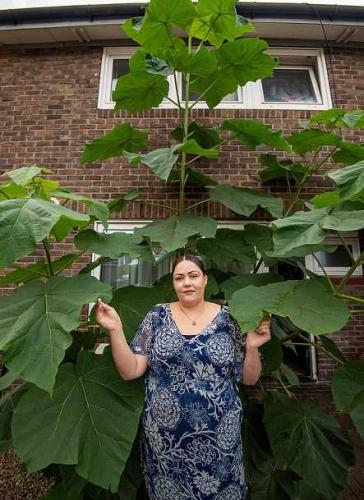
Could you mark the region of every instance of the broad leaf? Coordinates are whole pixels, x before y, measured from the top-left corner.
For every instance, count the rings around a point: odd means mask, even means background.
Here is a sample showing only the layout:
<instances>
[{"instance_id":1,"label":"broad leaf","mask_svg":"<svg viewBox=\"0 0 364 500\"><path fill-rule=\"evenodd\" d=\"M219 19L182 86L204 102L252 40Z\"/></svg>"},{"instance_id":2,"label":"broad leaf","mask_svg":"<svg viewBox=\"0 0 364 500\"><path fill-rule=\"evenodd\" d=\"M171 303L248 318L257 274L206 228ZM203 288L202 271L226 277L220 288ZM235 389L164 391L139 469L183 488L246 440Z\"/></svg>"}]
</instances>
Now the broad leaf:
<instances>
[{"instance_id":1,"label":"broad leaf","mask_svg":"<svg viewBox=\"0 0 364 500\"><path fill-rule=\"evenodd\" d=\"M178 146L177 148L178 150L186 153L205 157L211 159L217 159L219 154L217 150L215 149L207 149L203 148L197 143L195 139L189 139L184 143Z\"/></svg>"},{"instance_id":2,"label":"broad leaf","mask_svg":"<svg viewBox=\"0 0 364 500\"><path fill-rule=\"evenodd\" d=\"M76 194L69 191L68 189L63 188L57 190L53 192L53 196L67 200L78 201L86 205L90 209L89 214L91 216L95 219L99 219L102 223L106 231L107 230L110 213L108 205L102 202L87 197L83 195Z\"/></svg>"},{"instance_id":3,"label":"broad leaf","mask_svg":"<svg viewBox=\"0 0 364 500\"><path fill-rule=\"evenodd\" d=\"M288 255L288 252L307 245L317 245L321 243L325 237L326 233L333 230L342 232L362 229L364 226L364 210L350 211L332 210L324 208L303 212L297 212L293 216L282 219L275 220L273 224L277 229L274 233L273 239L274 243L274 254L279 255Z\"/></svg>"},{"instance_id":4,"label":"broad leaf","mask_svg":"<svg viewBox=\"0 0 364 500\"><path fill-rule=\"evenodd\" d=\"M222 140L219 135L216 129L206 127L199 124L195 122L190 122L188 129L188 138L193 139L202 147L206 149L210 149L216 146L222 142ZM183 142L183 136L184 138L183 129L180 127L175 128L170 135L179 142Z\"/></svg>"},{"instance_id":5,"label":"broad leaf","mask_svg":"<svg viewBox=\"0 0 364 500\"><path fill-rule=\"evenodd\" d=\"M169 88L169 84L165 76L159 74L155 74L139 71L122 76L118 79L117 84L112 96L116 104L114 109L125 109L129 111L134 112L159 106L162 101L168 94Z\"/></svg>"},{"instance_id":6,"label":"broad leaf","mask_svg":"<svg viewBox=\"0 0 364 500\"><path fill-rule=\"evenodd\" d=\"M282 199L254 189L235 187L221 184L209 190L210 199L221 203L231 210L237 213L248 217L259 207L266 209L269 212L275 217L281 217L283 210L283 203Z\"/></svg>"},{"instance_id":7,"label":"broad leaf","mask_svg":"<svg viewBox=\"0 0 364 500\"><path fill-rule=\"evenodd\" d=\"M77 233L75 239L75 245L81 250L88 250L100 256L107 257L114 259L121 257L123 255L128 255L133 258L137 257L141 257L143 260L154 261L153 255L149 246L138 245L133 240L132 234L119 233L115 232L110 234L99 233L93 230L90 229Z\"/></svg>"},{"instance_id":8,"label":"broad leaf","mask_svg":"<svg viewBox=\"0 0 364 500\"><path fill-rule=\"evenodd\" d=\"M188 175L186 183L191 183L201 187L206 188L210 186L214 186L218 184L218 182L211 178L203 174L199 171L195 170L190 167L188 167L187 171L187 175Z\"/></svg>"},{"instance_id":9,"label":"broad leaf","mask_svg":"<svg viewBox=\"0 0 364 500\"><path fill-rule=\"evenodd\" d=\"M336 357L337 359L343 363L347 361L345 357L340 349L334 341L330 338L322 335L321 337L320 335L320 341L325 350Z\"/></svg>"},{"instance_id":10,"label":"broad leaf","mask_svg":"<svg viewBox=\"0 0 364 500\"><path fill-rule=\"evenodd\" d=\"M128 340L131 341L134 337L140 324L149 310L158 303L164 303L169 295L169 290L163 286L158 287L158 286L152 288L128 286L126 287L120 288L114 292L113 298L110 304L117 310L122 320L124 331Z\"/></svg>"},{"instance_id":11,"label":"broad leaf","mask_svg":"<svg viewBox=\"0 0 364 500\"><path fill-rule=\"evenodd\" d=\"M362 127L364 123L364 111L360 110L351 111L347 111L343 109L333 108L316 114L311 117L310 122L311 124L320 123L324 125L329 128L350 127L348 128Z\"/></svg>"},{"instance_id":12,"label":"broad leaf","mask_svg":"<svg viewBox=\"0 0 364 500\"><path fill-rule=\"evenodd\" d=\"M218 47L226 40L232 40L246 32L254 31L253 25L247 20L237 15L235 7L236 3L235 0L199 0L197 7L197 16L193 21L190 32L193 37L208 41L213 45Z\"/></svg>"},{"instance_id":13,"label":"broad leaf","mask_svg":"<svg viewBox=\"0 0 364 500\"><path fill-rule=\"evenodd\" d=\"M315 151L319 149L324 146L339 146L342 142L341 137L332 133L326 132L319 129L315 129L311 128L297 133L292 134L287 140L291 145L294 152L299 155L303 157L309 152Z\"/></svg>"},{"instance_id":14,"label":"broad leaf","mask_svg":"<svg viewBox=\"0 0 364 500\"><path fill-rule=\"evenodd\" d=\"M132 165L138 165L142 163L150 167L152 170L161 180L166 181L170 174L173 167L178 159L177 146L173 146L169 148L161 148L150 152L146 154L141 155L130 153L124 153L128 160Z\"/></svg>"},{"instance_id":15,"label":"broad leaf","mask_svg":"<svg viewBox=\"0 0 364 500\"><path fill-rule=\"evenodd\" d=\"M176 71L187 73L198 76L211 74L213 72L217 70L217 61L215 53L202 45L196 52L190 52L184 41L180 38L173 39L173 48L170 48L163 52L163 56L173 68Z\"/></svg>"},{"instance_id":16,"label":"broad leaf","mask_svg":"<svg viewBox=\"0 0 364 500\"><path fill-rule=\"evenodd\" d=\"M38 175L42 172L42 168L41 168L34 165L30 167L23 167L18 169L7 171L6 174L13 182L19 186L26 186L34 177Z\"/></svg>"},{"instance_id":17,"label":"broad leaf","mask_svg":"<svg viewBox=\"0 0 364 500\"><path fill-rule=\"evenodd\" d=\"M286 364L282 363L280 367L280 369L283 374L289 382L291 385L298 386L300 385L300 382L298 377L294 371L288 366ZM322 338L323 338L323 336L319 337Z\"/></svg>"},{"instance_id":18,"label":"broad leaf","mask_svg":"<svg viewBox=\"0 0 364 500\"><path fill-rule=\"evenodd\" d=\"M136 18L130 19L122 25L122 29L126 32L128 36L153 54L159 54L162 47L173 47L172 29L174 24L184 29L191 24L192 20L196 14L196 9L190 0L151 0L148 4L144 18Z\"/></svg>"},{"instance_id":19,"label":"broad leaf","mask_svg":"<svg viewBox=\"0 0 364 500\"><path fill-rule=\"evenodd\" d=\"M190 215L182 215L178 216L173 216L164 220L153 222L141 228L136 229L134 233L134 239L138 244L145 238L154 243L159 243L162 249L171 252L184 247L187 243L190 236L200 235L209 238L215 235L217 227L216 221L210 218Z\"/></svg>"},{"instance_id":20,"label":"broad leaf","mask_svg":"<svg viewBox=\"0 0 364 500\"><path fill-rule=\"evenodd\" d=\"M0 185L0 201L3 200L15 198L23 198L27 196L28 194L27 190L21 186L18 185L14 183L6 183L8 184L4 184Z\"/></svg>"},{"instance_id":21,"label":"broad leaf","mask_svg":"<svg viewBox=\"0 0 364 500\"><path fill-rule=\"evenodd\" d=\"M132 190L127 193L112 200L108 203L108 206L110 213L119 212L120 212L125 208L128 203L134 200L139 197L141 193L137 190Z\"/></svg>"},{"instance_id":22,"label":"broad leaf","mask_svg":"<svg viewBox=\"0 0 364 500\"><path fill-rule=\"evenodd\" d=\"M14 442L17 453L25 463L29 472L39 470L52 463L77 464L76 471L80 476L106 489L117 492L118 483L133 444L143 403L144 387L141 379L131 382L123 381L115 368L111 354L97 355L87 352L80 352L76 365L68 363L61 366L57 377L53 398L36 387L30 387L22 397L17 406L12 425Z\"/></svg>"},{"instance_id":23,"label":"broad leaf","mask_svg":"<svg viewBox=\"0 0 364 500\"><path fill-rule=\"evenodd\" d=\"M84 304L94 301L101 296L107 301L111 298L110 287L87 275L81 275L70 278L60 277L53 277L46 282L34 280L18 288L11 295L0 297L0 350L4 350L4 361L8 368L18 373L24 379L51 393L59 364L62 360L66 349L71 343L72 339L69 333L79 325L81 308Z\"/></svg>"},{"instance_id":24,"label":"broad leaf","mask_svg":"<svg viewBox=\"0 0 364 500\"><path fill-rule=\"evenodd\" d=\"M280 130L272 132L270 127L262 123L255 120L237 119L233 119L229 120L225 120L222 125L222 129L231 131L234 138L254 149L258 146L265 145L274 148L282 149L286 151L290 151L290 146L287 141L286 142L282 136L282 131Z\"/></svg>"},{"instance_id":25,"label":"broad leaf","mask_svg":"<svg viewBox=\"0 0 364 500\"><path fill-rule=\"evenodd\" d=\"M243 274L232 277L220 284L220 287L224 294L226 300L230 300L230 299L234 292L248 286L253 285L254 287L258 287L277 282L282 281L282 277L269 273L254 273L250 274Z\"/></svg>"},{"instance_id":26,"label":"broad leaf","mask_svg":"<svg viewBox=\"0 0 364 500\"><path fill-rule=\"evenodd\" d=\"M216 53L219 60L219 70L230 76L241 86L244 86L246 83L251 82L271 76L277 64L276 60L264 52L269 48L267 42L257 38L248 38L244 39L239 39L223 44Z\"/></svg>"},{"instance_id":27,"label":"broad leaf","mask_svg":"<svg viewBox=\"0 0 364 500\"><path fill-rule=\"evenodd\" d=\"M362 361L356 360L346 363L334 373L332 381L332 392L335 404L337 410L349 413L358 431L364 440L364 365Z\"/></svg>"},{"instance_id":28,"label":"broad leaf","mask_svg":"<svg viewBox=\"0 0 364 500\"><path fill-rule=\"evenodd\" d=\"M126 152L133 152L145 148L146 142L148 136L147 132L137 130L127 123L125 124L118 124L108 133L101 137L94 140L89 144L85 146L82 161L84 163L89 163L97 161L101 161L109 158L122 155Z\"/></svg>"},{"instance_id":29,"label":"broad leaf","mask_svg":"<svg viewBox=\"0 0 364 500\"><path fill-rule=\"evenodd\" d=\"M320 335L337 331L344 327L350 316L349 310L343 301L336 298L329 287L319 279L311 279L298 281L292 280L280 283L274 283L259 287L249 286L235 292L229 301L230 311L237 320L244 331L254 330L257 325L264 315L264 310L282 317L288 317L298 327L315 335ZM335 311L334 316L331 311Z\"/></svg>"},{"instance_id":30,"label":"broad leaf","mask_svg":"<svg viewBox=\"0 0 364 500\"><path fill-rule=\"evenodd\" d=\"M338 150L333 154L332 159L336 162L343 163L347 165L351 165L357 162L364 160L364 148L362 145L354 143L349 143L343 142L340 146Z\"/></svg>"},{"instance_id":31,"label":"broad leaf","mask_svg":"<svg viewBox=\"0 0 364 500\"><path fill-rule=\"evenodd\" d=\"M219 68L217 71L207 76L195 78L191 83L190 88L191 92L195 93L197 96L196 100L204 99L210 109L218 105L226 95L230 94L236 91L238 84L231 74L221 71Z\"/></svg>"},{"instance_id":32,"label":"broad leaf","mask_svg":"<svg viewBox=\"0 0 364 500\"><path fill-rule=\"evenodd\" d=\"M290 468L303 478L305 483L328 498L336 499L346 484L348 472L354 462L354 454L349 437L333 416L325 414L321 408L310 401L299 401L284 395L282 395L266 406L264 420L275 459L279 468Z\"/></svg>"},{"instance_id":33,"label":"broad leaf","mask_svg":"<svg viewBox=\"0 0 364 500\"><path fill-rule=\"evenodd\" d=\"M85 215L47 201L35 198L25 198L23 199L17 199L0 201L0 268L4 267L33 252L37 243L43 240L50 232L57 222L61 220L66 221L73 226L78 226L89 222L89 217Z\"/></svg>"},{"instance_id":34,"label":"broad leaf","mask_svg":"<svg viewBox=\"0 0 364 500\"><path fill-rule=\"evenodd\" d=\"M197 243L197 248L200 253L206 256L219 267L224 267L234 261L244 264L254 264L256 260L255 252L253 247L247 244L244 238L244 231L240 231L224 228L222 228L217 230L216 234L214 238L200 238Z\"/></svg>"},{"instance_id":35,"label":"broad leaf","mask_svg":"<svg viewBox=\"0 0 364 500\"><path fill-rule=\"evenodd\" d=\"M260 347L259 350L263 356L264 361L263 366L263 374L267 374L272 372L278 369L281 365L283 358L282 345L280 341L273 334L271 339Z\"/></svg>"},{"instance_id":36,"label":"broad leaf","mask_svg":"<svg viewBox=\"0 0 364 500\"><path fill-rule=\"evenodd\" d=\"M338 192L340 197L340 201L344 201L352 199L356 196L364 193L364 160L353 165L328 173L327 176L335 182L338 188Z\"/></svg>"},{"instance_id":37,"label":"broad leaf","mask_svg":"<svg viewBox=\"0 0 364 500\"><path fill-rule=\"evenodd\" d=\"M264 168L259 171L259 176L263 182L267 182L274 179L281 179L299 181L303 178L307 170L302 164L296 163L289 160L278 160L276 156L269 154L260 155L260 160Z\"/></svg>"}]
</instances>

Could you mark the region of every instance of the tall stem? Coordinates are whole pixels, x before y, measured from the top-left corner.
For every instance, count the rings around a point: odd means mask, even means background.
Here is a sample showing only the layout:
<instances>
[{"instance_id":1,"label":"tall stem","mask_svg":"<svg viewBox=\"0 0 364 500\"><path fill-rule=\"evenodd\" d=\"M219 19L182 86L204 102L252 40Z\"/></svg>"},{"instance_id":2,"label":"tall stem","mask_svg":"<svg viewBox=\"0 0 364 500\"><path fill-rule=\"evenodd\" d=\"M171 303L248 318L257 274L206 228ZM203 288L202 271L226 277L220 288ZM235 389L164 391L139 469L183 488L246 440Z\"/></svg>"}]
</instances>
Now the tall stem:
<instances>
[{"instance_id":1,"label":"tall stem","mask_svg":"<svg viewBox=\"0 0 364 500\"><path fill-rule=\"evenodd\" d=\"M54 272L50 254L49 249L49 240L50 239L46 238L42 241L47 260L49 270L49 274L50 276L54 276Z\"/></svg>"}]
</instances>

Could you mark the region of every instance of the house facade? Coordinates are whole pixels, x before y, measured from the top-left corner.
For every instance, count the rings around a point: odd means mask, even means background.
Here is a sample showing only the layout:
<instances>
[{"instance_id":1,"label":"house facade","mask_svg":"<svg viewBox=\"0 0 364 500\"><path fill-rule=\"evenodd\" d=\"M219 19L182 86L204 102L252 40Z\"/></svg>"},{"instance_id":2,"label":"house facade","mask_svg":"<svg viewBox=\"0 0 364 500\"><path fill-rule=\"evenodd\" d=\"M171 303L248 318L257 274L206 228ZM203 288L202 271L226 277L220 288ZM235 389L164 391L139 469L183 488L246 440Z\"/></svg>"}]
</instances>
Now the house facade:
<instances>
[{"instance_id":1,"label":"house facade","mask_svg":"<svg viewBox=\"0 0 364 500\"><path fill-rule=\"evenodd\" d=\"M168 100L163 101L159 108L134 114L113 110L112 91L118 77L127 71L129 59L136 47L119 28L124 20L141 14L145 3L122 1L16 1L4 1L0 6L0 171L36 164L50 168L61 184L80 194L107 201L133 189L141 189L146 197L157 203L178 206L178 190L159 182L147 167L132 167L122 157L84 167L80 162L84 144L105 133L118 123L126 121L149 132L154 149L168 144L170 132L176 127L177 110ZM216 109L210 110L202 104L194 108L193 116L209 127L229 118L254 118L290 133L315 112L341 106L349 110L364 109L364 2L257 2L243 1L237 4L238 13L254 22L258 36L268 41L271 54L278 57L280 66L269 81L249 83L226 97ZM259 168L258 154L234 143L222 146L220 158L216 162L200 161L199 167L203 173L221 182L238 186L261 187L256 173ZM296 356L286 353L288 363L300 374L304 396L326 400L332 373L336 367L331 359L309 346L302 346ZM96 276L118 287L129 284L146 285L169 270L123 258L94 270ZM146 207L135 201L110 222L110 231L129 231L149 221L169 216L165 209ZM349 359L359 359L364 356L364 315L357 315L337 338L338 345ZM349 265L340 249L341 241L331 241L340 247L334 258L324 260L326 269L333 279L340 279ZM211 206L209 214L217 219L221 227L241 227L243 223L237 215L220 206ZM353 255L359 255L364 246L363 235L355 231L347 236ZM306 192L307 199L329 185L321 178L316 177ZM364 290L363 269L359 269L348 285L352 289ZM188 203L192 205L200 200L201 190L190 187L187 192ZM73 251L72 241L67 239L56 247L60 255ZM276 183L265 187L270 193L285 195L285 187ZM362 131L351 131L346 133L352 141L363 142ZM314 260L305 262L314 272L321 273ZM40 252L26 258L24 262L34 262ZM196 207L195 214L207 214ZM96 256L86 255L84 263ZM5 286L0 293L9 292Z\"/></svg>"}]
</instances>

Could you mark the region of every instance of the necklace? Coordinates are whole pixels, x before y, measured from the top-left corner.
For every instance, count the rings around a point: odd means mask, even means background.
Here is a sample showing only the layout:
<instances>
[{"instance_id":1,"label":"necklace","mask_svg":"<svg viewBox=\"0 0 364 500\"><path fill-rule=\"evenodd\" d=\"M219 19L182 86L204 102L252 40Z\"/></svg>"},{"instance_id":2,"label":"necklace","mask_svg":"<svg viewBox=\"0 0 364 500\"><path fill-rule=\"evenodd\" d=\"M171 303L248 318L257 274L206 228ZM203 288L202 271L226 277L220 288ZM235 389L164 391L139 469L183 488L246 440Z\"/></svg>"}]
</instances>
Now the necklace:
<instances>
[{"instance_id":1,"label":"necklace","mask_svg":"<svg viewBox=\"0 0 364 500\"><path fill-rule=\"evenodd\" d=\"M178 304L181 311L189 320L193 326L196 326L196 321L197 317L201 315L203 308L204 310L204 305L203 303L203 307L199 313L196 317L195 319L193 319L187 314L179 303Z\"/></svg>"}]
</instances>

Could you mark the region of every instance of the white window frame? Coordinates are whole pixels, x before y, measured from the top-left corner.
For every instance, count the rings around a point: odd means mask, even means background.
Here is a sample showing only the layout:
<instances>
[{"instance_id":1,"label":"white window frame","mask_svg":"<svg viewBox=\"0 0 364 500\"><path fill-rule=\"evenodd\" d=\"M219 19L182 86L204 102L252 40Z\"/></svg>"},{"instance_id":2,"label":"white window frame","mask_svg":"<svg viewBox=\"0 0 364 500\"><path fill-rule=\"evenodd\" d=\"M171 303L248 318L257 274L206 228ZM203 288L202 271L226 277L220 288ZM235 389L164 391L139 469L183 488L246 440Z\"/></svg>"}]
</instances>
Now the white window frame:
<instances>
[{"instance_id":1,"label":"white window frame","mask_svg":"<svg viewBox=\"0 0 364 500\"><path fill-rule=\"evenodd\" d=\"M342 234L345 240L348 244L352 246L352 253L354 258L357 259L360 254L360 244L359 237L357 232L346 232ZM325 273L318 264L316 260L312 255L308 255L305 259L306 263L306 267L310 270L319 275L324 275ZM325 271L327 275L332 276L344 276L348 271L351 268L347 266L335 267L323 266ZM324 244L335 245L343 245L341 240L337 235L332 234L327 236L324 241ZM362 266L360 266L354 271L353 276L362 276L363 274Z\"/></svg>"},{"instance_id":2,"label":"white window frame","mask_svg":"<svg viewBox=\"0 0 364 500\"><path fill-rule=\"evenodd\" d=\"M323 110L332 108L332 104L324 52L324 49L280 48L271 48L266 52L273 56L290 56L303 57L308 56L315 57L317 61L317 70L318 82L312 67L304 64L300 65L291 65L283 64L282 67L295 69L299 67L309 69L316 96L321 96L321 103L294 102L274 103L264 102L264 96L261 81L251 82L242 87L238 87L237 91L239 97L238 101L222 101L215 109L264 109ZM112 79L113 61L116 59L129 59L138 48L136 47L105 47L103 53L101 65L98 104L98 109L113 109L115 104L110 98L110 91L112 84ZM175 101L177 100L175 89L173 76L169 76L169 98ZM159 106L160 109L176 109L176 106L165 98ZM194 109L208 109L207 103L202 101L194 106ZM181 95L181 79L178 75L179 91Z\"/></svg>"}]
</instances>

